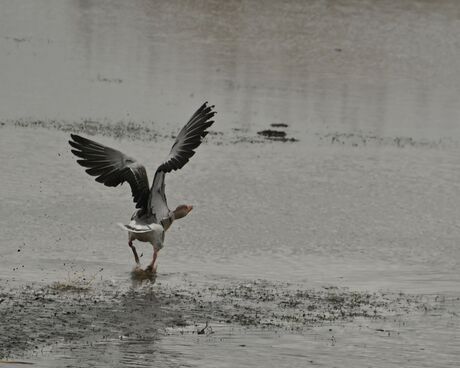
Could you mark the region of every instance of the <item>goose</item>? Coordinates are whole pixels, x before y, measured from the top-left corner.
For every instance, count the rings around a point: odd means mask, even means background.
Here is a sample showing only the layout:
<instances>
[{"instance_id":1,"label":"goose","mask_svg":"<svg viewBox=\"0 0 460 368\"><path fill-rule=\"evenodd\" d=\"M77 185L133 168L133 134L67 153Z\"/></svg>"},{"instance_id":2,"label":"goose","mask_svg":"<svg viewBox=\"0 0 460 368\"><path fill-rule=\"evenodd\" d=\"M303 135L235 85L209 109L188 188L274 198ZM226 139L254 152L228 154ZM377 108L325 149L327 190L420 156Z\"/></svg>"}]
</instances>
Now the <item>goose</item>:
<instances>
[{"instance_id":1,"label":"goose","mask_svg":"<svg viewBox=\"0 0 460 368\"><path fill-rule=\"evenodd\" d=\"M136 209L128 225L117 223L124 230L128 232L128 245L133 253L136 266L140 268L140 261L133 241L149 242L153 247L153 255L152 260L145 270L156 274L158 253L163 247L165 233L174 221L186 217L194 207L186 204L179 205L173 212L169 209L165 193L165 174L182 168L195 153L195 149L200 145L204 137L210 132L206 131L214 122L212 118L215 114L214 105L209 106L206 101L192 116L179 132L169 154L156 170L151 188L150 188L146 170L144 166L134 159L117 150L76 134L72 134L69 143L72 148L71 152L78 157L77 163L86 168L86 172L92 176L96 176L95 180L109 187L115 187L127 181L131 188L133 200Z\"/></svg>"}]
</instances>

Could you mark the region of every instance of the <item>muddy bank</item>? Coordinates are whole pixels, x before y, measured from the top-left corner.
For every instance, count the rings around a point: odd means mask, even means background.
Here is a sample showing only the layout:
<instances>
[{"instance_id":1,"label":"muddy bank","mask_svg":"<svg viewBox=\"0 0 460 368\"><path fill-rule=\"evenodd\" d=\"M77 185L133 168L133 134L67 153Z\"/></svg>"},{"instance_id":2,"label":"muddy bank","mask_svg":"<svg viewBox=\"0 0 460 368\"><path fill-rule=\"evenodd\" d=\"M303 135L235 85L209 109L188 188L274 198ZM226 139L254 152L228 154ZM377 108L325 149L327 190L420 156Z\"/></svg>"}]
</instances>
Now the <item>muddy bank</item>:
<instances>
[{"instance_id":1,"label":"muddy bank","mask_svg":"<svg viewBox=\"0 0 460 368\"><path fill-rule=\"evenodd\" d=\"M281 123L270 124L270 126L278 129L266 129L255 132L249 129L235 128L223 131L215 130L210 131L206 141L212 144L267 143L273 142L290 143L297 143L301 141L317 144L338 145L354 147L389 147L406 148L410 147L429 148L458 148L460 144L458 140L450 137L435 139L422 139L409 136L393 136L377 135L373 133L361 131L335 132L312 132L301 138L294 135L288 135L289 131L281 130L283 128L288 130L289 125ZM166 140L174 140L181 126L178 122L176 126L171 125L172 129L166 129L164 124L158 124L152 121L148 122L120 121L114 122L109 120L105 121L85 120L75 122L69 121L45 120L25 120L0 121L0 127L42 128L74 133L85 134L91 136L106 136L118 139L135 140L147 142L156 142Z\"/></svg>"},{"instance_id":2,"label":"muddy bank","mask_svg":"<svg viewBox=\"0 0 460 368\"><path fill-rule=\"evenodd\" d=\"M220 283L198 283L188 282L182 285L145 283L137 288L118 285L110 282L101 283L95 288L69 283L44 286L29 286L18 289L4 289L0 295L0 323L2 330L0 337L0 358L21 357L25 354L60 343L80 342L85 344L112 339L134 338L138 340L157 341L168 330L168 334L186 328L192 333L205 334L212 331L212 326L225 324L253 328L299 332L308 328L336 323L352 322L356 317L382 321L395 316L424 313L442 308L446 301L445 297L431 297L398 293L367 293L332 287L320 289L304 289L285 283L276 283L261 280L257 281Z\"/></svg>"}]
</instances>

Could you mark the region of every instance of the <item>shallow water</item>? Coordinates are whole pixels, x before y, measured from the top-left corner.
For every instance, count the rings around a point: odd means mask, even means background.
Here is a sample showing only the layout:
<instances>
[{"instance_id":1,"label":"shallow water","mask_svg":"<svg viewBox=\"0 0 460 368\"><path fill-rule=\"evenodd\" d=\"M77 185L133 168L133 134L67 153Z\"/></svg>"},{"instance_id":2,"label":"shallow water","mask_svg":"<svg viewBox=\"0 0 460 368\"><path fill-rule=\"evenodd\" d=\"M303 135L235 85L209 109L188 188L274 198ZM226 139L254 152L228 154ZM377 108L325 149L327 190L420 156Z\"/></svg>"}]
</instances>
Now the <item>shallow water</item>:
<instances>
[{"instance_id":1,"label":"shallow water","mask_svg":"<svg viewBox=\"0 0 460 368\"><path fill-rule=\"evenodd\" d=\"M346 1L268 1L262 7L254 2L199 0L185 3L181 1L138 1L134 3L122 1L38 1L21 2L4 1L0 12L1 118L120 120L161 124L181 122L204 100L209 99L219 107L220 119L218 130L237 128L257 130L272 123L288 123L296 134L336 131L347 132L359 129L385 136L406 136L422 138L460 137L458 102L460 81L458 4L455 0L432 3L424 1L395 1L379 2L362 0Z\"/></svg>"},{"instance_id":2,"label":"shallow water","mask_svg":"<svg viewBox=\"0 0 460 368\"><path fill-rule=\"evenodd\" d=\"M263 8L251 2L110 2L10 1L0 5L0 132L1 188L0 227L1 337L4 344L0 357L29 361L38 366L255 366L406 366L449 367L458 362L460 227L460 139L458 17L460 6L452 0L433 3L423 1L389 2L352 1L266 2ZM216 123L206 141L185 169L166 177L169 204L193 203L193 213L172 227L160 256L158 280L152 289L132 288L130 273L133 263L125 235L114 223L128 221L133 209L127 187L108 189L92 181L75 162L67 143L70 131L79 132L125 152L143 162L151 176L168 151L179 128L205 99L216 105ZM355 297L376 293L376 300L355 306L339 304L345 313L328 320L337 310L337 301ZM286 132L287 142L271 140L257 133L268 128ZM143 265L150 261L152 247L139 243ZM48 301L40 297L49 287L55 293ZM255 290L238 299L234 290ZM285 291L298 288L305 299ZM199 335L207 320L212 328Z\"/></svg>"},{"instance_id":3,"label":"shallow water","mask_svg":"<svg viewBox=\"0 0 460 368\"><path fill-rule=\"evenodd\" d=\"M160 272L178 271L313 283L318 285L333 284L369 289L388 288L413 292L450 292L458 290L459 275L457 271L459 256L457 241L460 235L458 220L458 186L460 175L457 149L402 148L392 147L337 147L329 144L304 147L299 143L287 145L283 143L213 145L211 140L200 149L200 158L193 161L185 168L167 178L168 198L171 206L184 202L194 203L195 209L186 221L178 222L167 238L168 247L161 254ZM41 261L40 280L49 281L73 268L98 269L102 267L111 275L123 278L132 262L123 232L114 224L130 217L132 209L129 189L122 187L110 190L94 182L76 165L67 145L68 134L52 130L12 128L4 127L1 141L2 155L15 163L4 168L3 173L7 179L2 188L5 199L2 206L3 238L8 247L2 248L2 276L28 280L36 271L38 257ZM159 152L166 152L170 142L115 141L101 136L100 141L117 146L146 163ZM143 263L148 263L152 248L141 242L138 249L144 254ZM18 235L18 223L28 224ZM147 165L151 173L155 166Z\"/></svg>"}]
</instances>

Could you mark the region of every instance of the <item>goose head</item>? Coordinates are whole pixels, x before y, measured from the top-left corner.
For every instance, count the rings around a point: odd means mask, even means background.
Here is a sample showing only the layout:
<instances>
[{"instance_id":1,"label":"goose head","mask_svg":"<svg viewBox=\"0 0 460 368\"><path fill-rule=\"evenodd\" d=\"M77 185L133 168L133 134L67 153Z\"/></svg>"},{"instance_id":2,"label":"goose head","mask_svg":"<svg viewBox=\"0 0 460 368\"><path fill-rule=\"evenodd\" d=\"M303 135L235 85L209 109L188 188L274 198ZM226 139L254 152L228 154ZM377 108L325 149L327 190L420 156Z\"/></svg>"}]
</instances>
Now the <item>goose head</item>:
<instances>
[{"instance_id":1,"label":"goose head","mask_svg":"<svg viewBox=\"0 0 460 368\"><path fill-rule=\"evenodd\" d=\"M182 204L184 205L179 205L174 211L174 215L175 219L179 219L185 217L191 210L192 212L193 207L192 205L188 205Z\"/></svg>"}]
</instances>

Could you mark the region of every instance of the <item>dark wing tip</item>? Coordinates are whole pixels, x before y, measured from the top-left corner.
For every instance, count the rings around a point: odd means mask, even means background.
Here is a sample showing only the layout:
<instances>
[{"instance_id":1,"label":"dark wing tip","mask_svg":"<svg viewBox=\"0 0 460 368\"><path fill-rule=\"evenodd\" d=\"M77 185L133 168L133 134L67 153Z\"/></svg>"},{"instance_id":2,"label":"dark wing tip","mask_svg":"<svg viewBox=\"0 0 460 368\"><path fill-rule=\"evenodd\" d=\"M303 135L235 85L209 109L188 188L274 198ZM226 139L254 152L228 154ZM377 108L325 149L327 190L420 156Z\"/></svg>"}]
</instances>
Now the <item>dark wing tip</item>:
<instances>
[{"instance_id":1,"label":"dark wing tip","mask_svg":"<svg viewBox=\"0 0 460 368\"><path fill-rule=\"evenodd\" d=\"M86 139L76 134L71 133L70 135L71 135L72 140L78 143L84 141L82 140ZM70 140L69 143L71 142Z\"/></svg>"},{"instance_id":2,"label":"dark wing tip","mask_svg":"<svg viewBox=\"0 0 460 368\"><path fill-rule=\"evenodd\" d=\"M208 101L206 101L194 113L187 124L182 129L179 133L169 155L168 159L159 166L158 171L161 171L165 173L175 170L181 169L195 153L195 149L201 144L203 140L209 132L207 130L215 121L211 120L216 113L213 109L215 105L208 106Z\"/></svg>"},{"instance_id":3,"label":"dark wing tip","mask_svg":"<svg viewBox=\"0 0 460 368\"><path fill-rule=\"evenodd\" d=\"M74 134L70 134L71 138L71 140L68 140L68 143L73 146L77 141L79 137L78 135Z\"/></svg>"}]
</instances>

